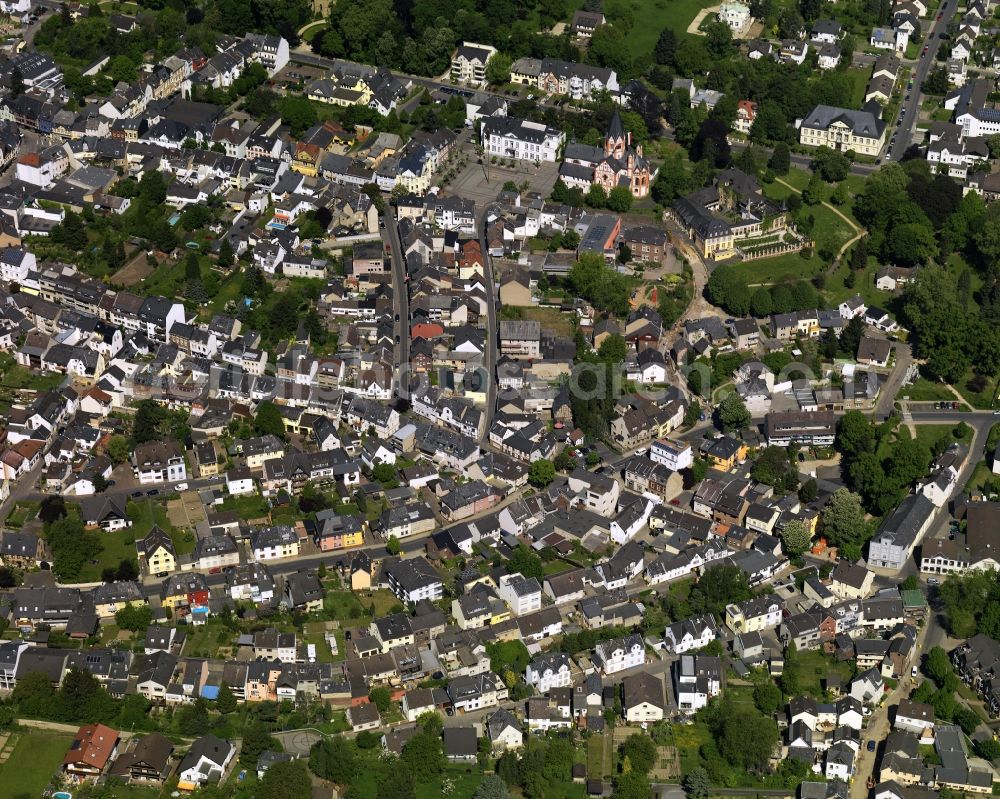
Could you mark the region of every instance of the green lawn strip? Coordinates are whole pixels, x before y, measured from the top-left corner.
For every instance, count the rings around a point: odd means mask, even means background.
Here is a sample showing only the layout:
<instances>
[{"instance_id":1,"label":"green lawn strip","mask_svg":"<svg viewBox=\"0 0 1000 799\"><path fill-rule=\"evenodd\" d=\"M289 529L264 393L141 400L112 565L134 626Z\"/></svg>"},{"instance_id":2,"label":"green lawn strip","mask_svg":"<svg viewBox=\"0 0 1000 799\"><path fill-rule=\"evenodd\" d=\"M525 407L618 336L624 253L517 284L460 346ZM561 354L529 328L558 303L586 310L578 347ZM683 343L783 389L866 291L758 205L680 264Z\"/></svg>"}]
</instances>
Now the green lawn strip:
<instances>
[{"instance_id":1,"label":"green lawn strip","mask_svg":"<svg viewBox=\"0 0 1000 799\"><path fill-rule=\"evenodd\" d=\"M852 108L859 108L864 104L864 100L870 76L870 71L856 68L850 68L845 71L845 75L851 78L852 82Z\"/></svg>"},{"instance_id":2,"label":"green lawn strip","mask_svg":"<svg viewBox=\"0 0 1000 799\"><path fill-rule=\"evenodd\" d=\"M917 378L912 385L901 387L899 394L900 398L907 399L911 401L932 401L953 400L957 399L945 384L923 378Z\"/></svg>"},{"instance_id":3,"label":"green lawn strip","mask_svg":"<svg viewBox=\"0 0 1000 799\"><path fill-rule=\"evenodd\" d=\"M966 493L973 494L992 486L996 478L986 461L980 461L968 481L965 487Z\"/></svg>"},{"instance_id":4,"label":"green lawn strip","mask_svg":"<svg viewBox=\"0 0 1000 799\"><path fill-rule=\"evenodd\" d=\"M751 285L778 283L788 280L808 279L825 270L825 263L815 253L810 259L804 259L797 251L773 257L745 262L735 262L731 265L734 272Z\"/></svg>"},{"instance_id":5,"label":"green lawn strip","mask_svg":"<svg viewBox=\"0 0 1000 799\"><path fill-rule=\"evenodd\" d=\"M22 794L26 794L35 797L40 796L49 783L50 779L60 768L67 751L72 741L72 735L43 732L30 732L21 734L8 760L0 766L0 799L11 799Z\"/></svg>"},{"instance_id":6,"label":"green lawn strip","mask_svg":"<svg viewBox=\"0 0 1000 799\"><path fill-rule=\"evenodd\" d=\"M865 269L854 272L854 285L850 287L846 285L847 278L852 272L849 259L851 251L848 251L836 270L827 278L823 294L832 308L844 300L855 295L860 295L868 306L876 306L884 308L892 302L895 296L892 292L885 292L875 288L875 281L878 267L873 258L869 259L868 265Z\"/></svg>"},{"instance_id":7,"label":"green lawn strip","mask_svg":"<svg viewBox=\"0 0 1000 799\"><path fill-rule=\"evenodd\" d=\"M959 382L954 385L963 398L973 407L979 409L991 409L996 407L997 378L993 377L987 378L983 383L982 387L978 389L972 385L978 380L971 368Z\"/></svg>"},{"instance_id":8,"label":"green lawn strip","mask_svg":"<svg viewBox=\"0 0 1000 799\"><path fill-rule=\"evenodd\" d=\"M250 519L268 516L270 508L266 500L256 494L247 496L229 496L218 507L219 512L232 511L238 514L241 518Z\"/></svg>"}]
</instances>

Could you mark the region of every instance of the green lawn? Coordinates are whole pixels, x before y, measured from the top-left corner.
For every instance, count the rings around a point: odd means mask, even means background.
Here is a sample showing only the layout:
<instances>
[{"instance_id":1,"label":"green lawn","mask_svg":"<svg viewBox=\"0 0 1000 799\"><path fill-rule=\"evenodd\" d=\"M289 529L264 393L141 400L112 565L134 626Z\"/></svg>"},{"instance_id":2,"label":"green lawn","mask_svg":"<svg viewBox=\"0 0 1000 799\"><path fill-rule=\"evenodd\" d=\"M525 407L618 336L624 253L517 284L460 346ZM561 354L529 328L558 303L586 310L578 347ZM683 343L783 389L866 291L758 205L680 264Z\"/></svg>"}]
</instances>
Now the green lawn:
<instances>
[{"instance_id":1,"label":"green lawn","mask_svg":"<svg viewBox=\"0 0 1000 799\"><path fill-rule=\"evenodd\" d=\"M824 695L823 685L828 675L832 672L838 674L845 685L853 675L854 669L851 663L837 661L817 650L802 651L797 654L799 674L799 685L801 692L819 697Z\"/></svg>"},{"instance_id":2,"label":"green lawn","mask_svg":"<svg viewBox=\"0 0 1000 799\"><path fill-rule=\"evenodd\" d=\"M746 280L748 284L773 283L796 279L809 279L824 270L826 265L815 253L808 259L803 258L799 253L787 253L775 257L746 262L733 262L732 268L736 274Z\"/></svg>"},{"instance_id":3,"label":"green lawn","mask_svg":"<svg viewBox=\"0 0 1000 799\"><path fill-rule=\"evenodd\" d=\"M229 646L235 642L237 634L220 624L207 624L200 626L188 626L187 631L187 638L184 648L184 655L190 657L203 657L212 658L216 657L220 646Z\"/></svg>"},{"instance_id":4,"label":"green lawn","mask_svg":"<svg viewBox=\"0 0 1000 799\"><path fill-rule=\"evenodd\" d=\"M809 208L809 212L814 217L815 223L811 236L815 239L817 250L822 249L824 246L832 252L838 251L841 246L856 235L856 231L850 227L847 223L830 208L823 205L817 205ZM843 213L847 214L846 209Z\"/></svg>"},{"instance_id":5,"label":"green lawn","mask_svg":"<svg viewBox=\"0 0 1000 799\"><path fill-rule=\"evenodd\" d=\"M72 736L43 732L31 732L20 736L9 759L0 766L0 799L12 799L22 793L37 798L49 784L50 777L57 772L72 741Z\"/></svg>"},{"instance_id":6,"label":"green lawn","mask_svg":"<svg viewBox=\"0 0 1000 799\"><path fill-rule=\"evenodd\" d=\"M170 297L178 297L183 296L186 281L185 272L185 265L183 259L174 263L167 261L159 264L148 277L141 282L141 291L147 295L160 295Z\"/></svg>"},{"instance_id":7,"label":"green lawn","mask_svg":"<svg viewBox=\"0 0 1000 799\"><path fill-rule=\"evenodd\" d=\"M204 309L204 317L209 319L212 314L223 312L228 301L236 301L242 298L242 276L237 269L219 285L217 293L211 300L208 308Z\"/></svg>"},{"instance_id":8,"label":"green lawn","mask_svg":"<svg viewBox=\"0 0 1000 799\"><path fill-rule=\"evenodd\" d=\"M946 439L948 443L958 440L962 443L968 445L971 441L972 428L966 428L966 434L960 439L956 439L955 433L955 428L949 425L933 424L926 424L924 425L916 425L916 440L922 443L930 449L933 450L934 445L942 439Z\"/></svg>"},{"instance_id":9,"label":"green lawn","mask_svg":"<svg viewBox=\"0 0 1000 799\"><path fill-rule=\"evenodd\" d=\"M443 779L428 783L418 784L415 789L416 799L437 799L448 794L443 789L445 780L454 787L449 793L458 797L472 796L482 779L482 773L478 765L470 764L462 767L454 766L446 767Z\"/></svg>"},{"instance_id":10,"label":"green lawn","mask_svg":"<svg viewBox=\"0 0 1000 799\"><path fill-rule=\"evenodd\" d=\"M94 534L98 535L103 545L103 549L97 559L84 565L78 578L78 582L91 582L100 581L103 569L111 567L117 567L122 560L129 559L133 561L137 561L137 554L135 546L136 533L131 529L127 527L125 530L110 532L99 531Z\"/></svg>"},{"instance_id":11,"label":"green lawn","mask_svg":"<svg viewBox=\"0 0 1000 799\"><path fill-rule=\"evenodd\" d=\"M384 616L398 608L399 602L397 598L388 591L378 590L372 592L356 593L348 590L336 591L328 591L324 599L324 608L332 619L359 624L365 623L370 617L369 610L374 604L375 617Z\"/></svg>"},{"instance_id":12,"label":"green lawn","mask_svg":"<svg viewBox=\"0 0 1000 799\"><path fill-rule=\"evenodd\" d=\"M954 394L943 384L923 378L917 378L912 385L901 388L899 394L901 398L907 398L912 401L932 401L955 400Z\"/></svg>"},{"instance_id":13,"label":"green lawn","mask_svg":"<svg viewBox=\"0 0 1000 799\"><path fill-rule=\"evenodd\" d=\"M32 502L17 502L6 520L6 526L13 528L19 528L36 516L39 508L38 503Z\"/></svg>"},{"instance_id":14,"label":"green lawn","mask_svg":"<svg viewBox=\"0 0 1000 799\"><path fill-rule=\"evenodd\" d=\"M857 68L848 68L844 74L850 78L853 84L853 89L850 108L860 108L864 103L864 99L871 71Z\"/></svg>"},{"instance_id":15,"label":"green lawn","mask_svg":"<svg viewBox=\"0 0 1000 799\"><path fill-rule=\"evenodd\" d=\"M235 511L241 518L248 519L252 519L267 516L270 510L268 502L258 495L248 495L246 496L231 496L226 498L218 508L221 511Z\"/></svg>"},{"instance_id":16,"label":"green lawn","mask_svg":"<svg viewBox=\"0 0 1000 799\"><path fill-rule=\"evenodd\" d=\"M60 386L66 378L64 374L54 373L41 373L15 363L13 363L5 368L0 369L0 381L4 387L10 388L43 391L54 389Z\"/></svg>"},{"instance_id":17,"label":"green lawn","mask_svg":"<svg viewBox=\"0 0 1000 799\"><path fill-rule=\"evenodd\" d=\"M632 27L625 39L632 56L647 55L651 53L663 28L669 27L679 35L684 35L688 27L695 17L707 5L701 0L645 0L644 2L631 4L630 9L634 19Z\"/></svg>"},{"instance_id":18,"label":"green lawn","mask_svg":"<svg viewBox=\"0 0 1000 799\"><path fill-rule=\"evenodd\" d=\"M128 502L127 513L133 521L132 533L134 538L138 540L146 536L154 525L158 526L169 535L172 541L177 555L188 554L194 550L196 539L192 533L186 533L177 529L171 525L164 503L148 499L137 502Z\"/></svg>"},{"instance_id":19,"label":"green lawn","mask_svg":"<svg viewBox=\"0 0 1000 799\"><path fill-rule=\"evenodd\" d=\"M476 764L470 764L464 767L454 766L447 766L441 779L415 785L415 799L438 799L442 796L451 795L458 797L471 797L482 780L482 772ZM353 795L361 799L377 799L378 795L377 775L375 769L362 769L360 774L352 781L351 790ZM443 790L445 781L452 787L447 791ZM566 794L573 797L579 794Z\"/></svg>"},{"instance_id":20,"label":"green lawn","mask_svg":"<svg viewBox=\"0 0 1000 799\"><path fill-rule=\"evenodd\" d=\"M688 774L695 768L702 765L700 754L701 747L712 740L712 735L707 725L701 721L696 721L689 725L674 725L673 730L674 744L678 751L682 774Z\"/></svg>"},{"instance_id":21,"label":"green lawn","mask_svg":"<svg viewBox=\"0 0 1000 799\"><path fill-rule=\"evenodd\" d=\"M997 378L990 378L984 381L982 387L975 385L976 377L971 369L954 386L959 392L974 408L983 409L990 409L997 407L996 402L998 383Z\"/></svg>"}]
</instances>

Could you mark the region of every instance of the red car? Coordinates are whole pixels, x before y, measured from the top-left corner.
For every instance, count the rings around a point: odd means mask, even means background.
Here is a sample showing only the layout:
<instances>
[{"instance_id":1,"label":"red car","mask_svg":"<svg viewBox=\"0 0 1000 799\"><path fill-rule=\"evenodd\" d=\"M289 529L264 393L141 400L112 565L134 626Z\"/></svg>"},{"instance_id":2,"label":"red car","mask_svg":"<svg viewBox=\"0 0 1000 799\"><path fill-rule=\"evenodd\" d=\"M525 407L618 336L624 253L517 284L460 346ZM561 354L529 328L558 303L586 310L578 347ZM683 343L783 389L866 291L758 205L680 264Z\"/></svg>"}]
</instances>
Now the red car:
<instances>
[{"instance_id":1,"label":"red car","mask_svg":"<svg viewBox=\"0 0 1000 799\"><path fill-rule=\"evenodd\" d=\"M670 500L670 504L675 506L679 506L681 503L679 499L675 498Z\"/></svg>"},{"instance_id":2,"label":"red car","mask_svg":"<svg viewBox=\"0 0 1000 799\"><path fill-rule=\"evenodd\" d=\"M937 16L937 21L940 21L943 17L943 13L939 13Z\"/></svg>"}]
</instances>

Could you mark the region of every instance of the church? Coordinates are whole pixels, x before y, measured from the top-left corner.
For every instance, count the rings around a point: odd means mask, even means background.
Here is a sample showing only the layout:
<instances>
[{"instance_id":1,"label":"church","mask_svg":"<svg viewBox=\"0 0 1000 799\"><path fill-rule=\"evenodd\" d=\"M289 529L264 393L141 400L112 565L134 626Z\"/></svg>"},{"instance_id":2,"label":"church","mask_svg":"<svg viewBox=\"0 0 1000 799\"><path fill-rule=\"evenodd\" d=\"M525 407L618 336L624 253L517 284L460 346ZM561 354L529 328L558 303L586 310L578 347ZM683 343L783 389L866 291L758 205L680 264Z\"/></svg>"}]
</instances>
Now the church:
<instances>
[{"instance_id":1,"label":"church","mask_svg":"<svg viewBox=\"0 0 1000 799\"><path fill-rule=\"evenodd\" d=\"M619 114L616 109L610 122L603 148L573 142L566 146L564 160L560 167L560 177L567 186L587 191L594 184L600 185L607 192L618 186L627 186L635 198L642 198L648 196L654 175L647 160L643 155L641 145L632 145L630 132L625 131Z\"/></svg>"}]
</instances>

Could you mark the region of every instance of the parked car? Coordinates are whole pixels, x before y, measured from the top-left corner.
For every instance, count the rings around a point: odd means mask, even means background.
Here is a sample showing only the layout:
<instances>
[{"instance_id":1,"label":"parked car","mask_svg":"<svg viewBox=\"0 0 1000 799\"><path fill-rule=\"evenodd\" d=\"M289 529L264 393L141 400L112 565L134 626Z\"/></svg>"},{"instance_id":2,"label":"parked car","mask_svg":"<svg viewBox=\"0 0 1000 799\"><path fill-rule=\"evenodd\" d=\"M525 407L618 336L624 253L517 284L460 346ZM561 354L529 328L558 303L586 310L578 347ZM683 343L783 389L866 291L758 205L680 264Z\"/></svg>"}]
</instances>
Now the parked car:
<instances>
[{"instance_id":1,"label":"parked car","mask_svg":"<svg viewBox=\"0 0 1000 799\"><path fill-rule=\"evenodd\" d=\"M873 740L869 740L866 747L868 752L874 752L876 748L876 742Z\"/></svg>"}]
</instances>

